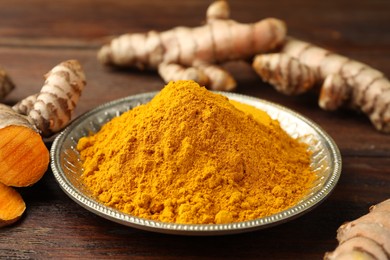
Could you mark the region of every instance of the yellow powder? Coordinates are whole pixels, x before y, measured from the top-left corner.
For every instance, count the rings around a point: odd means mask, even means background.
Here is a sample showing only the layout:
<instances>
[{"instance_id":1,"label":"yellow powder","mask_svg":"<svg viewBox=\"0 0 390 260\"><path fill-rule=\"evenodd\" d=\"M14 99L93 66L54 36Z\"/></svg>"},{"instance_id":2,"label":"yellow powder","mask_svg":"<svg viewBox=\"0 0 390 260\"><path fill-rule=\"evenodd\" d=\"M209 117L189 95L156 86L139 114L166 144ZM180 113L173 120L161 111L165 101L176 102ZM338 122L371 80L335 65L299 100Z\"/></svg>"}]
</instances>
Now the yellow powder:
<instances>
[{"instance_id":1,"label":"yellow powder","mask_svg":"<svg viewBox=\"0 0 390 260\"><path fill-rule=\"evenodd\" d=\"M225 223L249 220L277 213L292 206L301 199L312 185L315 175L310 169L310 156L305 145L292 138L281 129L278 122L270 118L265 112L237 102L231 102L224 96L212 93L192 81L178 81L170 83L149 103L135 108L113 119L102 127L98 133L80 139L77 148L80 152L84 168L82 179L85 185L97 199L106 205L139 217L166 222L200 224Z\"/></svg>"}]
</instances>

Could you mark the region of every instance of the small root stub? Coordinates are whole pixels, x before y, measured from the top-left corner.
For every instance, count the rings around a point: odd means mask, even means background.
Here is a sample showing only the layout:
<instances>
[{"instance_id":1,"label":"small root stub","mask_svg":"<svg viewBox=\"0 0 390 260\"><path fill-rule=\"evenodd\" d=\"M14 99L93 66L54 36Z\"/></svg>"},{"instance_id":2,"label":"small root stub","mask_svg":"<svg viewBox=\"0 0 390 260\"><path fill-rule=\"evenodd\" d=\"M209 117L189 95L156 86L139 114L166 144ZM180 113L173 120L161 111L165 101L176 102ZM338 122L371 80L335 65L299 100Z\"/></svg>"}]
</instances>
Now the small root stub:
<instances>
[{"instance_id":1,"label":"small root stub","mask_svg":"<svg viewBox=\"0 0 390 260\"><path fill-rule=\"evenodd\" d=\"M0 182L0 227L8 226L16 222L23 214L26 208L25 202L19 193L14 189Z\"/></svg>"}]
</instances>

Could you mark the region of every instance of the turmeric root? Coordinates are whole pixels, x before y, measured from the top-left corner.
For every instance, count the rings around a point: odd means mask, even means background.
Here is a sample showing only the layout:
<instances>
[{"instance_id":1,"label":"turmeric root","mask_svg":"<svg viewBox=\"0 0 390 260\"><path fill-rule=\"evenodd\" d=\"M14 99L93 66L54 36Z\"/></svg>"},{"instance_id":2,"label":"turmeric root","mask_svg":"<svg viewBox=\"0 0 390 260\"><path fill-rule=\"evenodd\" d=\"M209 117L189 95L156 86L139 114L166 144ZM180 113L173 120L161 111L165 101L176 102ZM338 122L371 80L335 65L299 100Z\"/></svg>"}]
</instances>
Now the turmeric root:
<instances>
[{"instance_id":1,"label":"turmeric root","mask_svg":"<svg viewBox=\"0 0 390 260\"><path fill-rule=\"evenodd\" d=\"M84 73L78 61L74 60L68 60L54 67L50 72L45 75L46 80L44 85L39 93L26 98L13 107L16 111L22 114L26 114L44 137L50 136L59 131L67 125L71 118L74 109L77 103L86 82Z\"/></svg>"},{"instance_id":2,"label":"turmeric root","mask_svg":"<svg viewBox=\"0 0 390 260\"><path fill-rule=\"evenodd\" d=\"M178 27L162 32L151 31L147 33L125 34L114 39L108 44L102 47L98 53L98 58L102 64L126 67L135 67L139 69L150 69L157 70L165 82L182 79L193 80L214 90L232 90L237 86L234 79L227 71L216 65L227 61L251 58L256 54L272 50L282 43L285 37L286 29L285 23L277 19L270 18L251 24L242 24L229 19L229 8L226 1L215 1L207 10L207 24L194 28Z\"/></svg>"},{"instance_id":3,"label":"turmeric root","mask_svg":"<svg viewBox=\"0 0 390 260\"><path fill-rule=\"evenodd\" d=\"M12 224L18 220L22 215L26 208L25 202L23 200L20 194L14 189L5 185L0 182L0 227L6 226Z\"/></svg>"},{"instance_id":4,"label":"turmeric root","mask_svg":"<svg viewBox=\"0 0 390 260\"><path fill-rule=\"evenodd\" d=\"M367 115L377 130L390 134L390 81L379 71L367 65L321 48L306 42L291 38L288 38L281 49L280 53L266 54L260 54L256 56L253 62L253 69L261 76L263 80L275 86L278 91L287 94L299 94L307 91L317 84L322 84L319 99L319 106L325 110L335 110L344 105L361 111Z\"/></svg>"},{"instance_id":5,"label":"turmeric root","mask_svg":"<svg viewBox=\"0 0 390 260\"><path fill-rule=\"evenodd\" d=\"M338 230L337 238L339 242L339 244L335 251L326 253L324 258L325 260L346 259L390 259L390 199L389 199L371 207L369 213L351 222L343 224Z\"/></svg>"},{"instance_id":6,"label":"turmeric root","mask_svg":"<svg viewBox=\"0 0 390 260\"><path fill-rule=\"evenodd\" d=\"M32 122L28 117L18 114L10 107L0 104L0 166L0 182L9 186L22 187L29 186L37 182L44 174L48 168L49 160L49 153L42 139Z\"/></svg>"},{"instance_id":7,"label":"turmeric root","mask_svg":"<svg viewBox=\"0 0 390 260\"><path fill-rule=\"evenodd\" d=\"M48 167L49 163L49 152L41 136L47 137L57 132L67 125L71 118L72 113L76 105L82 91L86 83L84 73L79 63L74 60L68 60L54 67L50 72L46 74L46 80L44 85L39 93L28 97L12 107L0 104L0 217L0 227L12 223L23 213L25 207L22 199L16 191L7 186L24 187L32 185L42 178ZM2 193L5 193L3 201Z\"/></svg>"},{"instance_id":8,"label":"turmeric root","mask_svg":"<svg viewBox=\"0 0 390 260\"><path fill-rule=\"evenodd\" d=\"M62 129L70 121L72 113L76 105L82 90L85 85L85 76L79 63L74 60L68 60L54 67L46 76L46 81L39 94L31 96L17 104L13 108L0 104L0 133L1 137L0 144L0 182L9 186L22 187L31 185L38 181L47 170L49 162L49 153L42 139L41 135L48 136Z\"/></svg>"},{"instance_id":9,"label":"turmeric root","mask_svg":"<svg viewBox=\"0 0 390 260\"><path fill-rule=\"evenodd\" d=\"M24 115L28 115L28 114L32 109L36 101L39 94L40 93L38 93L27 97L20 101L12 107L14 110L20 114Z\"/></svg>"},{"instance_id":10,"label":"turmeric root","mask_svg":"<svg viewBox=\"0 0 390 260\"><path fill-rule=\"evenodd\" d=\"M5 97L13 90L15 86L14 85L7 73L2 69L0 69L0 99L4 98Z\"/></svg>"}]
</instances>

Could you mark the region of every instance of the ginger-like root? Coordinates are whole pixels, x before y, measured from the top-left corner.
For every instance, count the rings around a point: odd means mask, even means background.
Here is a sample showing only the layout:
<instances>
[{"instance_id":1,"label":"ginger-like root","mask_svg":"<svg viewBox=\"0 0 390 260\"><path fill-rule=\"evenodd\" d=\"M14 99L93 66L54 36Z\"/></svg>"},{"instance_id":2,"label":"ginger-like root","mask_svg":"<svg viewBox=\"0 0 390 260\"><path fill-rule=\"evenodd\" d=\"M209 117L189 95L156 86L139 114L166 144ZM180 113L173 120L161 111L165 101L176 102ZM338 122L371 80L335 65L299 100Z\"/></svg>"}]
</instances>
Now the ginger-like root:
<instances>
[{"instance_id":1,"label":"ginger-like root","mask_svg":"<svg viewBox=\"0 0 390 260\"><path fill-rule=\"evenodd\" d=\"M14 106L14 110L22 114L26 114L32 120L34 124L40 132L42 136L47 137L59 131L67 125L70 120L74 109L78 101L82 91L86 83L85 75L78 61L74 60L68 60L57 65L49 72L45 75L46 81L39 94L28 97Z\"/></svg>"},{"instance_id":2,"label":"ginger-like root","mask_svg":"<svg viewBox=\"0 0 390 260\"><path fill-rule=\"evenodd\" d=\"M226 1L216 1L207 9L207 24L195 28L177 27L160 33L155 31L145 33L125 34L114 39L108 44L102 47L98 53L98 60L105 65L112 65L122 67L135 67L139 69L148 69L157 70L165 82L181 79L193 80L214 90L233 90L236 86L235 80L228 72L216 65L228 61L248 59L259 53L271 51L283 42L286 32L286 27L284 22L278 19L270 18L251 24L243 24L229 19L229 8Z\"/></svg>"},{"instance_id":3,"label":"ginger-like root","mask_svg":"<svg viewBox=\"0 0 390 260\"><path fill-rule=\"evenodd\" d=\"M218 1L214 1L208 8L206 12L206 16L208 21L210 21L214 19L229 19L230 15L230 8L226 0L222 0Z\"/></svg>"},{"instance_id":4,"label":"ginger-like root","mask_svg":"<svg viewBox=\"0 0 390 260\"><path fill-rule=\"evenodd\" d=\"M26 208L25 202L23 200L20 194L14 189L5 185L0 182L0 228L14 223L20 219Z\"/></svg>"},{"instance_id":5,"label":"ginger-like root","mask_svg":"<svg viewBox=\"0 0 390 260\"><path fill-rule=\"evenodd\" d=\"M280 92L289 95L293 95L303 93L312 87L316 81L316 74L307 66L299 62L299 60L289 56L277 53L273 53L271 54L257 55L253 62L253 66L256 72L261 76L263 80L271 84ZM299 75L299 77L288 77L291 75Z\"/></svg>"},{"instance_id":6,"label":"ginger-like root","mask_svg":"<svg viewBox=\"0 0 390 260\"><path fill-rule=\"evenodd\" d=\"M390 199L389 199L371 207L369 213L353 221L343 224L338 230L337 238L339 242L339 244L335 251L326 253L324 258L325 260L348 259L390 259Z\"/></svg>"},{"instance_id":7,"label":"ginger-like root","mask_svg":"<svg viewBox=\"0 0 390 260\"><path fill-rule=\"evenodd\" d=\"M78 61L74 60L68 60L54 67L50 72L45 75L46 80L44 85L39 93L28 97L12 107L0 104L0 208L0 226L11 224L19 218L24 210L25 206L21 207L24 203L22 199L16 191L7 186L22 187L30 186L39 181L47 170L49 163L49 152L41 136L47 137L57 132L67 125L71 118L72 113L86 83L84 73Z\"/></svg>"},{"instance_id":8,"label":"ginger-like root","mask_svg":"<svg viewBox=\"0 0 390 260\"><path fill-rule=\"evenodd\" d=\"M0 99L1 99L7 96L15 87L14 83L12 81L6 72L2 69L0 69Z\"/></svg>"},{"instance_id":9,"label":"ginger-like root","mask_svg":"<svg viewBox=\"0 0 390 260\"><path fill-rule=\"evenodd\" d=\"M0 182L10 186L20 187L29 186L33 184L39 180L47 170L49 162L49 153L42 139L41 135L45 137L49 136L65 127L69 121L82 91L86 83L84 73L78 61L74 60L68 60L54 67L50 72L46 74L46 80L44 85L39 93L26 98L11 108L5 105L0 105L0 134L1 138L0 143Z\"/></svg>"},{"instance_id":10,"label":"ginger-like root","mask_svg":"<svg viewBox=\"0 0 390 260\"><path fill-rule=\"evenodd\" d=\"M309 43L292 38L287 38L280 52L271 54L260 54L256 56L253 62L253 69L261 76L263 80L275 86L276 89L286 94L299 94L307 91L317 84L322 85L319 100L319 106L325 110L335 110L344 105L348 106L361 111L367 115L377 130L390 134L390 81L379 71L367 65L332 52Z\"/></svg>"},{"instance_id":11,"label":"ginger-like root","mask_svg":"<svg viewBox=\"0 0 390 260\"><path fill-rule=\"evenodd\" d=\"M36 101L39 94L40 93L38 93L27 97L20 101L12 107L14 110L20 114L24 115L28 115L28 114L32 109Z\"/></svg>"},{"instance_id":12,"label":"ginger-like root","mask_svg":"<svg viewBox=\"0 0 390 260\"><path fill-rule=\"evenodd\" d=\"M36 129L31 120L27 117L19 114L10 107L0 104L0 182L8 186L21 187L29 186L39 181L48 168L49 160L49 152L44 143L41 136L37 133Z\"/></svg>"}]
</instances>

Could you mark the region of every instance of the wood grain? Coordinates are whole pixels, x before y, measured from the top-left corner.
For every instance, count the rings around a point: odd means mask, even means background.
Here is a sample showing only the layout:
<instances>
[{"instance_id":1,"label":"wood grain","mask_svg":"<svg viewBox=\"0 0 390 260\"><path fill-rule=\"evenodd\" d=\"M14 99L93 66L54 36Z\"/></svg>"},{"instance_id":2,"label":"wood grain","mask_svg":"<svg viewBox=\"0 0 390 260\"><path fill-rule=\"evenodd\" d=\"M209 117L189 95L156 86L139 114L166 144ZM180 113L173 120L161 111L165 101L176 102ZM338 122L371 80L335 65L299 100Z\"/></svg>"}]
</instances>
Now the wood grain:
<instances>
[{"instance_id":1,"label":"wood grain","mask_svg":"<svg viewBox=\"0 0 390 260\"><path fill-rule=\"evenodd\" d=\"M210 237L190 237L158 234L125 227L94 215L73 202L58 186L50 169L39 183L32 187L20 190L27 203L27 212L17 224L0 230L0 258L84 258L103 259L108 258L161 259L203 258L208 259L222 258L283 259L322 259L323 254L336 246L336 228L343 223L366 213L369 206L390 197L390 135L378 134L364 115L345 110L332 113L323 111L317 107L317 93L313 92L298 97L287 97L278 93L270 86L262 82L245 62L237 62L224 65L237 78L238 88L236 92L276 102L303 114L317 123L335 140L341 151L343 162L342 175L336 189L323 204L305 215L285 224L264 230L238 235ZM210 1L178 0L157 1L125 0L54 0L3 0L0 4L0 65L8 71L18 88L2 102L13 104L22 98L38 91L43 83L43 75L62 60L73 58L80 60L85 69L88 83L75 112L77 116L103 103L134 94L159 90L165 85L156 73L131 70L114 70L102 67L96 60L97 48L112 36L127 32L141 32L149 30L165 30L178 25L196 26L204 21L204 13ZM289 34L314 43L364 62L390 75L390 2L386 0L334 0L322 1L296 0L288 1L284 0L264 1L249 0L245 1L231 1L233 19L245 22L253 22L269 16L281 18L287 22ZM47 147L51 147L51 140L47 140Z\"/></svg>"}]
</instances>

